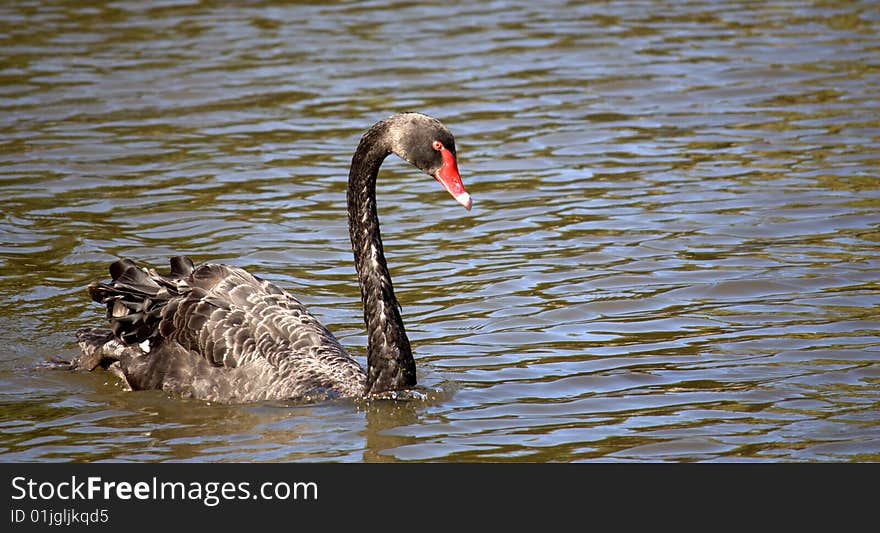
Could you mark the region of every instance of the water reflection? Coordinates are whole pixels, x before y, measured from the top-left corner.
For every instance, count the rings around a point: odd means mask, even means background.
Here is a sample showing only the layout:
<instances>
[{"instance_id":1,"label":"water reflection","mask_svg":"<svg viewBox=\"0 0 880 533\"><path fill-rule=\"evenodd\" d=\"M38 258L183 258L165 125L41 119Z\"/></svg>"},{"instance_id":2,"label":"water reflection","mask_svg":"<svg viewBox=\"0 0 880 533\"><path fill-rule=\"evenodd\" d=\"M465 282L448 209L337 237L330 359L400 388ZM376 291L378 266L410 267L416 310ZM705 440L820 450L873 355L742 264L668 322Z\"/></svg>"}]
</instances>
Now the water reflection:
<instances>
[{"instance_id":1,"label":"water reflection","mask_svg":"<svg viewBox=\"0 0 880 533\"><path fill-rule=\"evenodd\" d=\"M408 445L416 443L419 439L415 436L408 434L407 429L417 426L422 422L418 412L421 402L380 401L369 403L364 412L366 418L364 451L362 460L369 462L387 462L393 460L395 450ZM394 431L399 427L402 431Z\"/></svg>"}]
</instances>

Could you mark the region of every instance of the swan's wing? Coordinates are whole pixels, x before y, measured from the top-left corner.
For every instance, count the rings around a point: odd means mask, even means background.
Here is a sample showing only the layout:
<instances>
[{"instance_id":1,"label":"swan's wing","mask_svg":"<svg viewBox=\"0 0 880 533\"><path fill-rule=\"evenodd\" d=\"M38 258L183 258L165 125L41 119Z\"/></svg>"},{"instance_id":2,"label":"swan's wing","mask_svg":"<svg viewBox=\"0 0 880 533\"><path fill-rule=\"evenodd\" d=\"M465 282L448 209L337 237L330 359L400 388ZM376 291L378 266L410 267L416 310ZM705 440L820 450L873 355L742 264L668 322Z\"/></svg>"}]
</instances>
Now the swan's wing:
<instances>
[{"instance_id":1,"label":"swan's wing","mask_svg":"<svg viewBox=\"0 0 880 533\"><path fill-rule=\"evenodd\" d=\"M111 266L112 282L90 285L92 298L105 304L113 332L123 345L138 348L118 358L132 388L160 388L188 395L231 401L274 398L281 399L317 394L354 396L363 393L365 372L331 333L294 297L284 290L237 267L209 263L195 268L187 258L174 258L171 274L161 274L124 259ZM102 346L100 354L113 352Z\"/></svg>"},{"instance_id":2,"label":"swan's wing","mask_svg":"<svg viewBox=\"0 0 880 533\"><path fill-rule=\"evenodd\" d=\"M195 269L184 281L180 297L171 299L162 311L157 331L162 338L176 341L186 349L199 353L213 365L234 368L263 357L277 367L283 357L315 358L322 359L332 356L352 360L335 337L290 293L237 267L218 264L205 264Z\"/></svg>"}]
</instances>

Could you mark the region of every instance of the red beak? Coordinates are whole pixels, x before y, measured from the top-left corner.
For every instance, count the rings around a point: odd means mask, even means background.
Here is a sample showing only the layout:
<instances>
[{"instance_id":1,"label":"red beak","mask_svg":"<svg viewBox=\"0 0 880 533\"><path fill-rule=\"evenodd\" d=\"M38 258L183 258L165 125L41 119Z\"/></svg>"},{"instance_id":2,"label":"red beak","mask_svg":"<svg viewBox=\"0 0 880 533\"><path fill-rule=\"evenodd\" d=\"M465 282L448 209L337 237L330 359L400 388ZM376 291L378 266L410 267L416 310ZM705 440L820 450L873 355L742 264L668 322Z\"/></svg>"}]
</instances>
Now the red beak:
<instances>
[{"instance_id":1,"label":"red beak","mask_svg":"<svg viewBox=\"0 0 880 533\"><path fill-rule=\"evenodd\" d=\"M435 173L435 177L443 186L455 199L459 203L469 210L471 209L472 203L471 197L465 189L460 177L455 156L443 146L440 150L443 162L441 168Z\"/></svg>"}]
</instances>

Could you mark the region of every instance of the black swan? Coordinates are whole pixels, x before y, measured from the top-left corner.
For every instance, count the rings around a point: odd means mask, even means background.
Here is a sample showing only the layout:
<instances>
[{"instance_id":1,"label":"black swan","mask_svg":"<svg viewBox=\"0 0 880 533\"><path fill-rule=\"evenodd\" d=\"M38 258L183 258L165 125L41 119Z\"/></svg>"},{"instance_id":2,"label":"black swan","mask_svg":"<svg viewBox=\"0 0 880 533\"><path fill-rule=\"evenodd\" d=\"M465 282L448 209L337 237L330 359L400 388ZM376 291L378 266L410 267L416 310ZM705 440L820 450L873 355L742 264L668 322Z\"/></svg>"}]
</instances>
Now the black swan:
<instances>
[{"instance_id":1,"label":"black swan","mask_svg":"<svg viewBox=\"0 0 880 533\"><path fill-rule=\"evenodd\" d=\"M460 179L453 135L439 120L419 113L401 113L376 123L363 134L351 162L347 195L349 227L368 338L366 371L342 346L336 338L290 293L237 267L218 264L194 265L188 257L172 257L169 275L140 267L129 259L118 260L109 267L112 281L91 283L88 290L93 300L106 305L111 329L82 329L77 334L82 353L70 366L92 370L100 366L119 374L131 390L162 389L176 396L228 403L268 400L316 401L333 398L393 395L416 386L416 367L384 256L375 199L376 177L385 158L392 152L438 180L459 203L470 210L471 200Z\"/></svg>"}]
</instances>

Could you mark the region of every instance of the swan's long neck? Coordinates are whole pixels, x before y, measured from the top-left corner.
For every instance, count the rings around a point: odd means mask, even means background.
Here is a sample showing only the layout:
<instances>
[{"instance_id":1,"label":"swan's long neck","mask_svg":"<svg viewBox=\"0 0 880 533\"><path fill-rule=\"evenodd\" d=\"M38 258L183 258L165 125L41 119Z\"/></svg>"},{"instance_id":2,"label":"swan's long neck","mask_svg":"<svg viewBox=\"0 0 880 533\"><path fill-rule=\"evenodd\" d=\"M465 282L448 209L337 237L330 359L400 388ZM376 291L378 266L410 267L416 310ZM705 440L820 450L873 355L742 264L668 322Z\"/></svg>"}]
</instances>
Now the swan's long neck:
<instances>
[{"instance_id":1,"label":"swan's long neck","mask_svg":"<svg viewBox=\"0 0 880 533\"><path fill-rule=\"evenodd\" d=\"M390 151L385 129L374 128L364 135L353 158L350 171L347 197L349 221L349 229L361 294L368 341L367 353L368 365L366 394L409 388L416 384L416 374L415 363L400 313L399 305L395 296L383 249L376 206L375 187L380 166Z\"/></svg>"}]
</instances>

